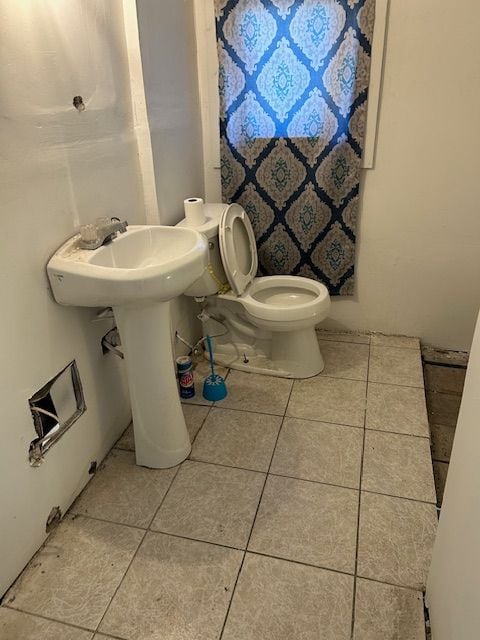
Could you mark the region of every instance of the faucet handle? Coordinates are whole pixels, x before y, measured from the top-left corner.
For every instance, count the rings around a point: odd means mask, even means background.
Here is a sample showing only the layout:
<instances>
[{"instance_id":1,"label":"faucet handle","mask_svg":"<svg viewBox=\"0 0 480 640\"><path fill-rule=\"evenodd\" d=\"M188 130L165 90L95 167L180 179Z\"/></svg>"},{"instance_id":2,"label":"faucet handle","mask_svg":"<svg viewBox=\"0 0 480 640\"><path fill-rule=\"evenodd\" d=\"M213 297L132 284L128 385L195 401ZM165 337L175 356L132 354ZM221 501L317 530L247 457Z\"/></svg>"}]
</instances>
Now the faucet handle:
<instances>
[{"instance_id":1,"label":"faucet handle","mask_svg":"<svg viewBox=\"0 0 480 640\"><path fill-rule=\"evenodd\" d=\"M96 225L92 224L87 224L80 227L80 233L82 241L87 244L95 244L98 240L98 230Z\"/></svg>"}]
</instances>

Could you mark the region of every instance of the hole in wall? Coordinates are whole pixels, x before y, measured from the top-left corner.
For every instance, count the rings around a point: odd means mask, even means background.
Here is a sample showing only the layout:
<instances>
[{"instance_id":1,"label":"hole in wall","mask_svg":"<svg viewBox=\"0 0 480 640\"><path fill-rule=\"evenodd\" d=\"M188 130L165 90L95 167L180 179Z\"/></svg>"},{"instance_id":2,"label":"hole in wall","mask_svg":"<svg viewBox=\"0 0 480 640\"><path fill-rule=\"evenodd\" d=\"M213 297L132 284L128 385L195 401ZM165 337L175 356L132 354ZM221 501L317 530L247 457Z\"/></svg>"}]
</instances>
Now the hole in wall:
<instances>
[{"instance_id":1,"label":"hole in wall","mask_svg":"<svg viewBox=\"0 0 480 640\"><path fill-rule=\"evenodd\" d=\"M80 112L84 111L86 107L83 101L83 97L79 95L78 96L74 96L73 99L72 103L75 108Z\"/></svg>"}]
</instances>

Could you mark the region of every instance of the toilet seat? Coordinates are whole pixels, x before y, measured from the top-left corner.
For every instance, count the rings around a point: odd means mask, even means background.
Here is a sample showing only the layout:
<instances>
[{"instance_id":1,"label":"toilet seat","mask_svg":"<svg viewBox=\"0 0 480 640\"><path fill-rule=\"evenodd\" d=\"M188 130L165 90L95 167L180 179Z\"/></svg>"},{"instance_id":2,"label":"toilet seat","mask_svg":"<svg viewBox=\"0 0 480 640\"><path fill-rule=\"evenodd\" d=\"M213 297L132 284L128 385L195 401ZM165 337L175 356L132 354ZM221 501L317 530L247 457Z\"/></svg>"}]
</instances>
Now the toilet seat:
<instances>
[{"instance_id":1,"label":"toilet seat","mask_svg":"<svg viewBox=\"0 0 480 640\"><path fill-rule=\"evenodd\" d=\"M312 326L324 318L327 314L330 307L330 299L327 288L319 282L299 276L267 276L254 279L241 296L236 296L231 293L219 294L220 298L235 300L241 304L254 323L262 327L273 329L275 325L286 327L290 323L304 323Z\"/></svg>"},{"instance_id":2,"label":"toilet seat","mask_svg":"<svg viewBox=\"0 0 480 640\"><path fill-rule=\"evenodd\" d=\"M219 223L219 242L222 261L226 276L233 292L238 296L242 295L255 277L258 266L258 259L255 236L251 223L244 209L237 204L231 204L224 210Z\"/></svg>"},{"instance_id":3,"label":"toilet seat","mask_svg":"<svg viewBox=\"0 0 480 640\"><path fill-rule=\"evenodd\" d=\"M241 297L243 305L249 314L255 318L268 321L290 321L314 319L320 315L324 316L324 309L326 305L330 306L328 289L319 282L299 276L268 276L255 279Z\"/></svg>"}]
</instances>

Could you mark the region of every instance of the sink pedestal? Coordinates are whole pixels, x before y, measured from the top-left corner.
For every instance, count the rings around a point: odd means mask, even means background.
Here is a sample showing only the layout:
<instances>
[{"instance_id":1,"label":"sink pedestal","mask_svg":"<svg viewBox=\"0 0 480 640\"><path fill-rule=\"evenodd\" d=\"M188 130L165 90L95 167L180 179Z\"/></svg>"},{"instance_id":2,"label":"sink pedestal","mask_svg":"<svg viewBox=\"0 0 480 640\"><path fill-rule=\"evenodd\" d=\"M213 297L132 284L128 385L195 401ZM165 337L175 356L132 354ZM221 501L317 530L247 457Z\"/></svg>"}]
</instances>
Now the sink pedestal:
<instances>
[{"instance_id":1,"label":"sink pedestal","mask_svg":"<svg viewBox=\"0 0 480 640\"><path fill-rule=\"evenodd\" d=\"M191 445L178 393L171 336L170 302L150 302L142 305L114 307L114 313L121 338L125 356L132 409L137 464L153 468L168 468L178 464L189 456Z\"/></svg>"}]
</instances>

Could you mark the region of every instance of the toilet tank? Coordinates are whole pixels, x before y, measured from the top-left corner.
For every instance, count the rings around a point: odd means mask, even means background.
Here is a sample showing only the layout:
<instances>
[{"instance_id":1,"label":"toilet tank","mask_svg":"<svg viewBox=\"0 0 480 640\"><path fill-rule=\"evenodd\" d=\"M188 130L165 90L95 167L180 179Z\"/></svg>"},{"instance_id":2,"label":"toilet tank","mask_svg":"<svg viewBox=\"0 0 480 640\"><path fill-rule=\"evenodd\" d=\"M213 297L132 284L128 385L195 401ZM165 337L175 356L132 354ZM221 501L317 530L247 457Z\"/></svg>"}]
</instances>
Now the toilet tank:
<instances>
[{"instance_id":1,"label":"toilet tank","mask_svg":"<svg viewBox=\"0 0 480 640\"><path fill-rule=\"evenodd\" d=\"M228 281L223 268L219 245L218 231L220 218L228 205L224 204L220 204L204 203L205 210L206 222L201 225L192 226L184 219L179 222L176 226L181 226L192 228L205 235L208 239L209 253L209 261L208 266L203 273L184 293L184 295L195 297L202 297L216 294Z\"/></svg>"}]
</instances>

